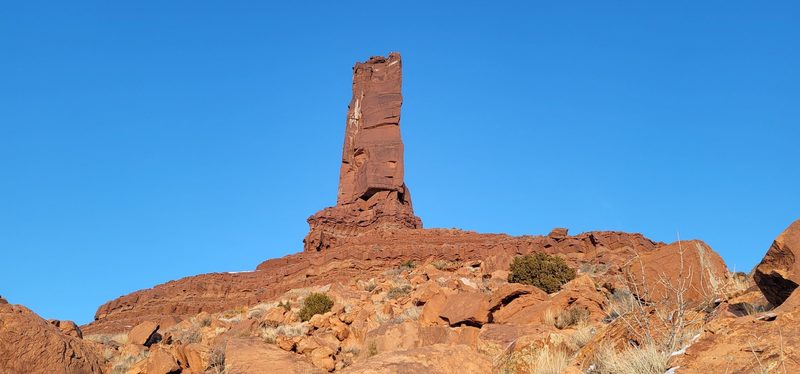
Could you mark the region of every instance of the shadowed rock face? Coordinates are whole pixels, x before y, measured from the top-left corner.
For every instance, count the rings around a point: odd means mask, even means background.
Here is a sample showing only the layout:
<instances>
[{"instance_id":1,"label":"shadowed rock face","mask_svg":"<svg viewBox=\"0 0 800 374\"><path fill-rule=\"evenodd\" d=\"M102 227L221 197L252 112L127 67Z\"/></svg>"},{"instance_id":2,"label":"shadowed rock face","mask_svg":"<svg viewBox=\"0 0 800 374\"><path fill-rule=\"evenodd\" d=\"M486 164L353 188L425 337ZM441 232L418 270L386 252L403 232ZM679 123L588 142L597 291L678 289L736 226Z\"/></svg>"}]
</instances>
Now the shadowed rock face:
<instances>
[{"instance_id":1,"label":"shadowed rock face","mask_svg":"<svg viewBox=\"0 0 800 374\"><path fill-rule=\"evenodd\" d=\"M402 65L399 53L392 53L387 57L372 57L364 63L356 63L353 69L353 92L347 116L337 201L337 205L320 211L308 219L310 231L304 241L304 250L317 251L341 245L350 238L359 235L369 229L378 228L387 229L422 228L422 222L413 212L409 191L404 182L404 151L400 131Z\"/></svg>"},{"instance_id":2,"label":"shadowed rock face","mask_svg":"<svg viewBox=\"0 0 800 374\"><path fill-rule=\"evenodd\" d=\"M800 261L796 260L800 252L800 219L793 223L775 239L765 256L756 268L754 274L754 280L769 302L776 306L783 304L798 286L800 279Z\"/></svg>"}]
</instances>

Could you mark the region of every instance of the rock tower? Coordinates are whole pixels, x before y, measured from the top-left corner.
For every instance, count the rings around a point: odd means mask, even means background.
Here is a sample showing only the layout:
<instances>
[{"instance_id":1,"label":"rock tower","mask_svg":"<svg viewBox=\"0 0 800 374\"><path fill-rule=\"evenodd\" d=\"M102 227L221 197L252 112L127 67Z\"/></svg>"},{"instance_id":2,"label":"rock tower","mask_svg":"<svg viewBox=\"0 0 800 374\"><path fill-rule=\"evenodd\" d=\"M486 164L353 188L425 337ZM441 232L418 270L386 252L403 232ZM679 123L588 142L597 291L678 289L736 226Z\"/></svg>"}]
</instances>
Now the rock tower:
<instances>
[{"instance_id":1,"label":"rock tower","mask_svg":"<svg viewBox=\"0 0 800 374\"><path fill-rule=\"evenodd\" d=\"M363 63L356 63L353 69L352 98L348 108L336 206L327 208L308 218L310 231L304 240L304 251L317 251L334 247L353 237L374 229L422 228L422 221L414 215L409 190L404 181L404 151L400 130L402 67L400 53L392 52L388 57L376 56Z\"/></svg>"}]
</instances>

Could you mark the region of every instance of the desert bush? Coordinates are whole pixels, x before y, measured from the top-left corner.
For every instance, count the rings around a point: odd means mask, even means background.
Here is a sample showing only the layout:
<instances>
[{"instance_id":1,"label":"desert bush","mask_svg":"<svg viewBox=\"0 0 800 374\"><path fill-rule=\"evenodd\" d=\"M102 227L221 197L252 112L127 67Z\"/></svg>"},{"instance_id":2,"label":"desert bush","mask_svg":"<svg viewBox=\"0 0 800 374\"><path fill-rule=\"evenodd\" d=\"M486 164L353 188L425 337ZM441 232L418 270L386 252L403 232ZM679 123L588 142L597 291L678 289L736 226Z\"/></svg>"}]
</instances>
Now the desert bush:
<instances>
[{"instance_id":1,"label":"desert bush","mask_svg":"<svg viewBox=\"0 0 800 374\"><path fill-rule=\"evenodd\" d=\"M375 356L378 352L378 350L376 342L373 341L368 344L368 356L370 357Z\"/></svg>"},{"instance_id":2,"label":"desert bush","mask_svg":"<svg viewBox=\"0 0 800 374\"><path fill-rule=\"evenodd\" d=\"M606 308L607 312L607 316L606 321L609 322L634 310L640 306L640 302L630 291L623 289L615 289L611 295L609 296Z\"/></svg>"},{"instance_id":3,"label":"desert bush","mask_svg":"<svg viewBox=\"0 0 800 374\"><path fill-rule=\"evenodd\" d=\"M513 261L510 267L508 281L512 283L520 283L534 286L543 290L548 293L552 293L557 291L567 282L575 278L576 273L574 269L570 268L562 258L542 253L535 254L516 257Z\"/></svg>"},{"instance_id":4,"label":"desert bush","mask_svg":"<svg viewBox=\"0 0 800 374\"><path fill-rule=\"evenodd\" d=\"M291 306L289 302L287 301L282 301L278 303L277 306L280 307L284 308L284 310L288 312L289 311L291 310Z\"/></svg>"},{"instance_id":5,"label":"desert bush","mask_svg":"<svg viewBox=\"0 0 800 374\"><path fill-rule=\"evenodd\" d=\"M302 321L307 321L317 314L322 314L330 311L334 303L325 293L312 293L306 297L303 302L303 306L299 312L299 316Z\"/></svg>"},{"instance_id":6,"label":"desert bush","mask_svg":"<svg viewBox=\"0 0 800 374\"><path fill-rule=\"evenodd\" d=\"M435 267L436 269L444 271L452 271L457 269L461 267L463 263L456 261L439 260L435 260L431 262L431 265Z\"/></svg>"},{"instance_id":7,"label":"desert bush","mask_svg":"<svg viewBox=\"0 0 800 374\"><path fill-rule=\"evenodd\" d=\"M392 299L393 299L406 295L410 292L411 288L409 285L402 285L404 286L395 287L389 290L387 294L387 298Z\"/></svg>"},{"instance_id":8,"label":"desert bush","mask_svg":"<svg viewBox=\"0 0 800 374\"><path fill-rule=\"evenodd\" d=\"M416 265L414 261L412 260L408 260L401 263L399 267L402 269L412 269L416 267Z\"/></svg>"},{"instance_id":9,"label":"desert bush","mask_svg":"<svg viewBox=\"0 0 800 374\"><path fill-rule=\"evenodd\" d=\"M364 290L368 292L372 292L377 286L377 284L374 278L367 281L363 281L359 283L361 283Z\"/></svg>"},{"instance_id":10,"label":"desert bush","mask_svg":"<svg viewBox=\"0 0 800 374\"><path fill-rule=\"evenodd\" d=\"M226 373L225 356L225 346L217 345L210 351L209 356L209 368L208 372L216 374L222 374Z\"/></svg>"},{"instance_id":11,"label":"desert bush","mask_svg":"<svg viewBox=\"0 0 800 374\"><path fill-rule=\"evenodd\" d=\"M587 321L590 314L588 310L583 308L573 307L568 309L560 311L555 317L554 326L559 329L562 329L584 323Z\"/></svg>"},{"instance_id":12,"label":"desert bush","mask_svg":"<svg viewBox=\"0 0 800 374\"><path fill-rule=\"evenodd\" d=\"M173 333L175 333L175 339L180 341L184 344L195 343L199 343L202 339L202 334L193 324L192 328L185 330L177 330Z\"/></svg>"}]
</instances>

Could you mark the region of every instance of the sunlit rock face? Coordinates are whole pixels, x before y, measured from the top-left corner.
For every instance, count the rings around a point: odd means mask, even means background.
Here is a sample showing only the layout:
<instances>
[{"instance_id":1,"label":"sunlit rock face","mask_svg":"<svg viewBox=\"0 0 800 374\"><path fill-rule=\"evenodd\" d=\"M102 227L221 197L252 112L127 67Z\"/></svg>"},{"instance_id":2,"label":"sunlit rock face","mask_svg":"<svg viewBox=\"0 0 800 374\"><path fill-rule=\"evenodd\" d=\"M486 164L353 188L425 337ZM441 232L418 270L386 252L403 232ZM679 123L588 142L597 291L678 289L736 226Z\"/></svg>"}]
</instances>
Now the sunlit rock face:
<instances>
[{"instance_id":1,"label":"sunlit rock face","mask_svg":"<svg viewBox=\"0 0 800 374\"><path fill-rule=\"evenodd\" d=\"M388 57L371 57L368 61L356 63L353 69L352 97L347 114L342 160L336 206L324 209L309 218L310 231L304 241L304 250L317 251L341 245L350 238L369 230L378 229L422 228L422 221L414 215L409 191L404 182L404 150L400 130L402 67L401 56L397 53L390 53Z\"/></svg>"}]
</instances>

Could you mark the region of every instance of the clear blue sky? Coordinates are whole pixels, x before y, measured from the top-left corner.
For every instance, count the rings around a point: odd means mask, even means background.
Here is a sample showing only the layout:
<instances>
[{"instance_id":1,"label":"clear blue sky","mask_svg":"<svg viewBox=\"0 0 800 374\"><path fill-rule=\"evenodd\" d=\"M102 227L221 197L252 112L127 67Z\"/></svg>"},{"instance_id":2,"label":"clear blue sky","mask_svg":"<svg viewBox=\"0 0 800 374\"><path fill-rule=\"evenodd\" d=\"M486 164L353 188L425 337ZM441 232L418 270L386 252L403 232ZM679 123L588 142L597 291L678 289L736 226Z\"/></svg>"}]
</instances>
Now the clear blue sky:
<instances>
[{"instance_id":1,"label":"clear blue sky","mask_svg":"<svg viewBox=\"0 0 800 374\"><path fill-rule=\"evenodd\" d=\"M47 317L90 322L97 306L112 298L173 279L205 272L251 270L261 261L301 250L308 215L335 202L340 154L353 62L397 50L404 58L403 136L406 146L406 174L417 212L427 227L454 227L485 232L540 235L560 225L576 233L591 230L625 230L670 243L677 238L701 238L722 254L730 267L747 271L758 262L775 236L800 214L800 42L800 10L795 2L684 1L654 2L577 1L508 3L366 1L302 3L163 1L5 3L0 20L0 294Z\"/></svg>"}]
</instances>

